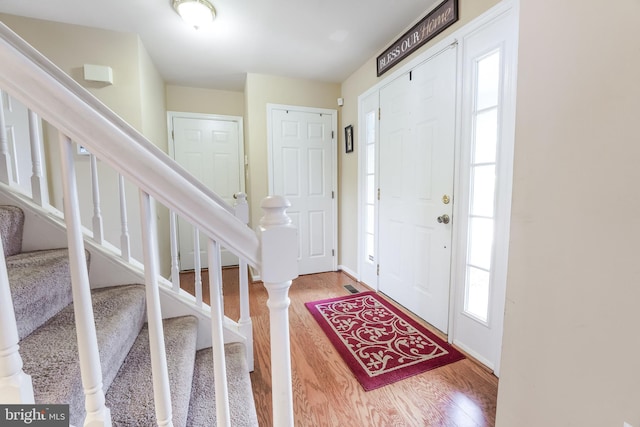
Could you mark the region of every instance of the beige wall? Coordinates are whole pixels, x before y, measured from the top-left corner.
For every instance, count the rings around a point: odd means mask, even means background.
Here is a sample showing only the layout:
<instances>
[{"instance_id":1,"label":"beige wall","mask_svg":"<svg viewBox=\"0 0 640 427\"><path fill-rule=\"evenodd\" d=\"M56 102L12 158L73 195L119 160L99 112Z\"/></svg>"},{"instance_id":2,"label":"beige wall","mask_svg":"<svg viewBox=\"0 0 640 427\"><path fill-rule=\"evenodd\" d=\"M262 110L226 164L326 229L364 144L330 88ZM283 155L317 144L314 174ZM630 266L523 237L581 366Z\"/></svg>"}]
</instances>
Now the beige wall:
<instances>
[{"instance_id":1,"label":"beige wall","mask_svg":"<svg viewBox=\"0 0 640 427\"><path fill-rule=\"evenodd\" d=\"M267 103L331 109L337 109L337 99L340 95L340 84L326 83L249 73L247 77L245 87L245 102L246 110L245 117L249 119L245 121L245 153L249 159L247 186L251 211L251 224L256 226L261 215L260 203L262 199L268 195L267 135Z\"/></svg>"},{"instance_id":2,"label":"beige wall","mask_svg":"<svg viewBox=\"0 0 640 427\"><path fill-rule=\"evenodd\" d=\"M245 112L244 101L244 94L241 92L217 90L168 85L166 88L167 108L168 111L237 116L243 116Z\"/></svg>"},{"instance_id":3,"label":"beige wall","mask_svg":"<svg viewBox=\"0 0 640 427\"><path fill-rule=\"evenodd\" d=\"M357 137L358 133L358 97L394 71L389 71L380 78L376 77L376 57L401 35L411 27L412 23L408 26L364 64L343 83L341 89L344 105L341 110L341 117L343 125L354 124L355 145L353 153L345 154L343 150L339 150L340 179L339 198L340 209L339 214L339 240L340 244L339 251L340 256L339 263L355 273L358 269L357 251L358 221L358 143ZM423 46L392 69L396 69L418 56L448 35L457 30L498 3L500 0L459 0L459 20L441 34ZM341 138L339 146L344 146L343 134L339 133Z\"/></svg>"},{"instance_id":4,"label":"beige wall","mask_svg":"<svg viewBox=\"0 0 640 427\"><path fill-rule=\"evenodd\" d=\"M497 427L540 426L622 427L624 421L640 427L640 261L640 200L636 186L640 180L640 143L637 126L640 115L640 3L636 0L624 0L609 4L581 1L521 0L517 112L512 222L503 355L496 423Z\"/></svg>"},{"instance_id":5,"label":"beige wall","mask_svg":"<svg viewBox=\"0 0 640 427\"><path fill-rule=\"evenodd\" d=\"M140 82L140 106L142 121L141 132L164 152L168 152L168 139L166 121L166 109L165 84L163 79L141 41L138 37L139 68ZM160 259L160 274L169 278L171 268L170 223L169 210L163 206L158 205L157 210L159 255ZM137 199L138 195L136 190L132 189L127 192L136 196L135 210L129 209L131 221L140 222L134 214L138 209Z\"/></svg>"},{"instance_id":6,"label":"beige wall","mask_svg":"<svg viewBox=\"0 0 640 427\"><path fill-rule=\"evenodd\" d=\"M115 112L162 149L166 150L167 143L164 83L136 34L124 33L0 14L0 19ZM99 162L99 179L101 187L101 209L104 220L104 231L107 239L119 245L120 227L117 175L105 165ZM50 198L53 205L61 209L62 199L57 134L47 126L44 133L48 138L46 150L49 155L48 169L50 184ZM89 157L77 156L76 162L83 223L90 226L93 213L90 182ZM129 210L128 224L132 240L132 252L138 259L142 259L137 190L127 186L127 202ZM112 67L114 79L113 85L84 81L83 74L83 64L106 65ZM165 229L166 215L160 211L160 240L163 265L162 274L167 275L169 271L169 237Z\"/></svg>"},{"instance_id":7,"label":"beige wall","mask_svg":"<svg viewBox=\"0 0 640 427\"><path fill-rule=\"evenodd\" d=\"M140 86L138 52L138 36L131 33L122 33L86 27L0 14L0 19L9 27L46 56L59 67L82 85L137 129L141 131L142 121L140 103ZM106 65L112 67L114 74L114 84L109 86L99 83L83 81L83 64Z\"/></svg>"}]
</instances>

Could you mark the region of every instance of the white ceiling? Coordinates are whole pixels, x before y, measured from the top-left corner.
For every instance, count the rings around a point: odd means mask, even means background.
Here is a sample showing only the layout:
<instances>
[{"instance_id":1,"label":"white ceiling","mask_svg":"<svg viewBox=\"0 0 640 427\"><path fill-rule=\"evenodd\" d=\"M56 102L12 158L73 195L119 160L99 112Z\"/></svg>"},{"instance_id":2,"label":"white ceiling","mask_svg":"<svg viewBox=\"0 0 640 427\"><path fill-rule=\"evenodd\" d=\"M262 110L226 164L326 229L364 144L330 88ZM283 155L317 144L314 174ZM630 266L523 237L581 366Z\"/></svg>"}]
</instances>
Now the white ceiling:
<instances>
[{"instance_id":1,"label":"white ceiling","mask_svg":"<svg viewBox=\"0 0 640 427\"><path fill-rule=\"evenodd\" d=\"M154 63L167 83L186 86L232 90L243 90L246 72L268 74L338 83L342 82L368 59L382 51L407 27L426 14L438 0L212 0L218 15L210 28L197 30L187 26L174 11L169 0L0 0L0 12L10 14L139 34Z\"/></svg>"}]
</instances>

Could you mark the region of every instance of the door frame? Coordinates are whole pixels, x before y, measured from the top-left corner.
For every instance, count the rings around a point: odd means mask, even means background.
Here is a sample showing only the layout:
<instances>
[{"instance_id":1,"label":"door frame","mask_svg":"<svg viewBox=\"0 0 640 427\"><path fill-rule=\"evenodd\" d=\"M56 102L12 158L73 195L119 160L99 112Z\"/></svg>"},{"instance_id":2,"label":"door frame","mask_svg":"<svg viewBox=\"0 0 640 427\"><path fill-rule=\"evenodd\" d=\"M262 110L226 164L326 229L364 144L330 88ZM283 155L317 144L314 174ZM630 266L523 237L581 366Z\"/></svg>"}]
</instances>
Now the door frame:
<instances>
[{"instance_id":1,"label":"door frame","mask_svg":"<svg viewBox=\"0 0 640 427\"><path fill-rule=\"evenodd\" d=\"M272 112L275 110L286 110L306 113L323 114L331 115L332 145L331 149L332 167L331 176L332 190L334 194L332 202L333 231L332 229L333 248L335 248L335 255L332 262L332 269L337 271L337 261L339 257L338 238L338 214L337 203L339 195L338 190L337 139L338 141L337 124L337 110L312 107L267 103L266 109L267 119L267 159L268 181L268 194L273 195L274 182L273 167L273 133Z\"/></svg>"},{"instance_id":2,"label":"door frame","mask_svg":"<svg viewBox=\"0 0 640 427\"><path fill-rule=\"evenodd\" d=\"M244 134L243 117L239 116L183 112L171 111L167 111L167 119L168 155L175 161L175 143L173 135L173 124L175 118L197 119L206 120L232 122L237 124L238 128L238 133L239 153L238 157L240 174L240 191L246 193L247 160L244 148ZM176 238L179 238L179 231L176 225Z\"/></svg>"},{"instance_id":3,"label":"door frame","mask_svg":"<svg viewBox=\"0 0 640 427\"><path fill-rule=\"evenodd\" d=\"M467 202L455 199L464 194L468 194L470 184L461 179L460 171L465 165L462 155L463 133L462 115L463 59L464 46L458 49L456 85L457 87L455 121L454 192L451 268L450 273L448 343L455 343L455 317L457 306L457 296L465 284L465 276L460 274L459 267L466 259L466 251L460 248L460 242L467 234L467 230L460 229L459 222L454 219L464 213L460 210L467 206ZM466 37L507 13L512 13L516 22L518 14L518 0L504 0L481 15L446 37L388 75L358 97L358 139L363 142L365 135L365 112L362 104L368 97L378 94L378 107L380 90L392 81L428 60L453 43L457 44ZM366 153L358 152L358 220L360 224L364 223L364 202L365 198L363 177L366 173ZM364 231L361 225L358 229L358 254L356 279L360 280L365 266L365 252ZM494 238L506 243L495 257L502 257L505 272L508 259L508 238L504 233ZM378 180L379 166L379 119L376 125L376 181ZM378 252L378 239L379 201L376 201L375 217L376 231L376 256ZM511 91L511 107L515 106L515 77L507 89ZM497 300L499 312L504 313L505 295ZM498 376L500 366L500 354L492 367ZM500 318L497 327L502 335L504 318ZM378 292L380 283L370 284ZM515 110L512 115L515 121ZM511 181L507 187L511 189ZM513 123L509 124L513 129ZM509 182L513 177L509 176ZM511 170L512 165L507 170Z\"/></svg>"}]
</instances>

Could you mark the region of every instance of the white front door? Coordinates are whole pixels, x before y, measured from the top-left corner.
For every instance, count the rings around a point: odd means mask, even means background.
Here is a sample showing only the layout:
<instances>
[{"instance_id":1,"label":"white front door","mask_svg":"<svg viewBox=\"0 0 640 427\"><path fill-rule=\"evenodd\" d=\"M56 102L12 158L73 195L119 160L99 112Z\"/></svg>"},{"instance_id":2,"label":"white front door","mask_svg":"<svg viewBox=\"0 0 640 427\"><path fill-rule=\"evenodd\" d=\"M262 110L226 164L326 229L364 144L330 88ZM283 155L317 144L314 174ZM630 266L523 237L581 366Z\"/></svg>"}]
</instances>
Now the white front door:
<instances>
[{"instance_id":1,"label":"white front door","mask_svg":"<svg viewBox=\"0 0 640 427\"><path fill-rule=\"evenodd\" d=\"M299 255L299 274L308 274L336 270L336 170L335 164L336 152L335 126L337 121L335 110L324 110L268 105L270 155L269 174L270 194L285 196L292 203L287 212L298 229Z\"/></svg>"},{"instance_id":2,"label":"white front door","mask_svg":"<svg viewBox=\"0 0 640 427\"><path fill-rule=\"evenodd\" d=\"M379 290L383 292L446 334L448 325L453 209L456 79L456 49L452 46L406 74L400 76L380 91L380 141L379 182L380 190L379 213Z\"/></svg>"},{"instance_id":3,"label":"white front door","mask_svg":"<svg viewBox=\"0 0 640 427\"><path fill-rule=\"evenodd\" d=\"M194 117L173 115L172 119L173 133L173 151L175 160L209 188L225 200L230 205L234 204L233 194L244 190L244 182L243 153L241 137L241 123L239 118L210 117L206 116ZM187 222L179 218L178 225L180 260L180 270L189 270L195 267L194 234L193 227ZM202 269L207 267L207 245L205 237L200 236L200 256ZM237 257L223 249L221 256L223 265L238 265Z\"/></svg>"}]
</instances>

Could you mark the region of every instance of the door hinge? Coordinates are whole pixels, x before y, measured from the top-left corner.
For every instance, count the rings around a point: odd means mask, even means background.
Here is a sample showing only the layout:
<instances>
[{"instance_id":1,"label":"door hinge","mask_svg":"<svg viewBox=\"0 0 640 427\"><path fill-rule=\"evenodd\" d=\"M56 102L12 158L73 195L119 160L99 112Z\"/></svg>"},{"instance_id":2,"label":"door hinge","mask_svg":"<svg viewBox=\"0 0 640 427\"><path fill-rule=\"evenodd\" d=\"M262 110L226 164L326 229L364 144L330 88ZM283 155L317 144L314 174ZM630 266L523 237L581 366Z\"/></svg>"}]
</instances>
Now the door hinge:
<instances>
[{"instance_id":1,"label":"door hinge","mask_svg":"<svg viewBox=\"0 0 640 427\"><path fill-rule=\"evenodd\" d=\"M409 80L412 81L412 71L410 71L409 74Z\"/></svg>"},{"instance_id":2,"label":"door hinge","mask_svg":"<svg viewBox=\"0 0 640 427\"><path fill-rule=\"evenodd\" d=\"M172 140L176 141L175 140L175 137L174 130L172 130L171 133Z\"/></svg>"},{"instance_id":3,"label":"door hinge","mask_svg":"<svg viewBox=\"0 0 640 427\"><path fill-rule=\"evenodd\" d=\"M332 256L335 256L335 251L336 250L332 249Z\"/></svg>"},{"instance_id":4,"label":"door hinge","mask_svg":"<svg viewBox=\"0 0 640 427\"><path fill-rule=\"evenodd\" d=\"M333 129L331 132L331 139L334 139L335 138Z\"/></svg>"},{"instance_id":5,"label":"door hinge","mask_svg":"<svg viewBox=\"0 0 640 427\"><path fill-rule=\"evenodd\" d=\"M378 117L379 122L381 119L381 109L379 106L378 110L378 114L379 112Z\"/></svg>"},{"instance_id":6,"label":"door hinge","mask_svg":"<svg viewBox=\"0 0 640 427\"><path fill-rule=\"evenodd\" d=\"M380 200L380 196L381 192L380 193L380 188L378 188L377 191L377 198L378 202Z\"/></svg>"},{"instance_id":7,"label":"door hinge","mask_svg":"<svg viewBox=\"0 0 640 427\"><path fill-rule=\"evenodd\" d=\"M380 274L380 267L378 263L377 266L376 275L379 276Z\"/></svg>"},{"instance_id":8,"label":"door hinge","mask_svg":"<svg viewBox=\"0 0 640 427\"><path fill-rule=\"evenodd\" d=\"M335 193L333 190L331 193L331 198L334 199L335 197Z\"/></svg>"}]
</instances>

